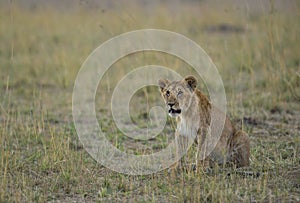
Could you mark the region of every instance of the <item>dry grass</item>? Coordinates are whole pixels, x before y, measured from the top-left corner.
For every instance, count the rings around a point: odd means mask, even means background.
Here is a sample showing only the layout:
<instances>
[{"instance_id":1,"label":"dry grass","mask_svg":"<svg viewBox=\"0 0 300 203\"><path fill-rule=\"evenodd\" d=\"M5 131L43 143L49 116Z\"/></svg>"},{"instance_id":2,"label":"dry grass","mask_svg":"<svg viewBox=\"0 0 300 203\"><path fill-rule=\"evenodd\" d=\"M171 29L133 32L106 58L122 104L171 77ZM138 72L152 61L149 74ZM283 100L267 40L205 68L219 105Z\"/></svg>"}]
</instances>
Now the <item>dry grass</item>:
<instances>
[{"instance_id":1,"label":"dry grass","mask_svg":"<svg viewBox=\"0 0 300 203\"><path fill-rule=\"evenodd\" d=\"M251 12L228 5L221 7L213 3L202 2L180 5L172 10L163 5L154 9L144 9L134 5L118 5L113 8L104 10L98 9L87 10L81 6L63 11L48 7L27 10L14 4L0 8L0 153L0 202L90 201L171 202L189 201L194 202L257 202L300 201L300 141L299 137L300 125L300 64L299 60L300 46L300 9L298 5L290 10L281 12L280 8L267 8L262 12ZM156 174L145 176L127 176L110 171L94 161L83 148L79 141L72 121L71 102L73 84L78 70L91 51L106 40L121 33L141 28L160 28L181 33L200 44L209 54L219 69L226 89L229 113L232 119L249 133L251 138L251 166L243 171L259 173L259 177L245 176L239 171L218 169L205 173L182 172L177 174L162 171ZM133 142L121 134L116 127L109 112L110 94L99 89L96 100L99 121L112 143L123 150L140 154L161 149L172 139L172 122L170 119L164 132L154 140L147 142ZM190 67L180 60L162 53L145 52L126 57L114 65L105 76L102 86L104 90L111 90L119 79L127 72L141 65L158 64L173 68L183 74L194 74ZM161 102L157 88L146 88L136 93L132 101L132 118L142 126L147 125L147 110L151 105ZM205 85L200 83L199 87L205 90Z\"/></svg>"}]
</instances>

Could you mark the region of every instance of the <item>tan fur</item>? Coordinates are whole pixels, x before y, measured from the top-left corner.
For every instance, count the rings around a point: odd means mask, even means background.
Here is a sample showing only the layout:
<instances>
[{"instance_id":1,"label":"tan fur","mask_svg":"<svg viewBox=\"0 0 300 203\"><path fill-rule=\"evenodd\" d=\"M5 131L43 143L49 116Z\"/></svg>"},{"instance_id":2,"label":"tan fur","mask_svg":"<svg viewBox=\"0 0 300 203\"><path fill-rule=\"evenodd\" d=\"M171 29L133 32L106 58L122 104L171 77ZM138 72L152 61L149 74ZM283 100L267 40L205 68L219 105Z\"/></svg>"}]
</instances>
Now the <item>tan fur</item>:
<instances>
[{"instance_id":1,"label":"tan fur","mask_svg":"<svg viewBox=\"0 0 300 203\"><path fill-rule=\"evenodd\" d=\"M211 119L212 106L209 100L201 91L196 88L197 84L197 80L192 76L188 76L181 81L173 81L171 82L165 79L158 80L162 96L166 104L169 108L169 113L171 117L176 117L177 123L176 137L182 137L195 135L197 144L199 149L203 148L203 144L205 136L209 136L208 132ZM230 120L226 117L224 128L216 146L212 152L203 162L209 162L209 164L216 163L225 165L233 165L237 167L249 166L250 146L250 141L248 135L243 131L235 129ZM224 113L217 110L213 113L222 114Z\"/></svg>"}]
</instances>

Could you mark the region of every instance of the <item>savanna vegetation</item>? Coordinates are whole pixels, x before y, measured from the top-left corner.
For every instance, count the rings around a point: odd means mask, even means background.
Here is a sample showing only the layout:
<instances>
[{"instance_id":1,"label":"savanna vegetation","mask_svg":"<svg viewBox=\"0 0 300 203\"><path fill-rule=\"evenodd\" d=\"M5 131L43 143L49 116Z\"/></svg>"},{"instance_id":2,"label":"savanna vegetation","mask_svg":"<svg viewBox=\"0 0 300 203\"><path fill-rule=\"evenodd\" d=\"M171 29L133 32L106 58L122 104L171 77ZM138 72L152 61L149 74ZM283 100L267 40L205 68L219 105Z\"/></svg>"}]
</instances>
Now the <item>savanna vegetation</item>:
<instances>
[{"instance_id":1,"label":"savanna vegetation","mask_svg":"<svg viewBox=\"0 0 300 203\"><path fill-rule=\"evenodd\" d=\"M54 4L38 3L32 4L19 1L10 1L1 4L0 11L0 187L0 202L41 202L50 201L73 202L103 202L107 201L152 202L300 202L300 77L300 4L296 1L237 2L209 1L155 1L155 3L139 2L133 3L102 1L93 7L92 1L68 2L69 6L60 7L60 3ZM72 92L76 75L84 61L93 50L106 40L125 32L147 28L168 30L182 34L196 42L206 51L216 65L222 78L226 92L228 114L235 123L249 133L251 141L251 167L236 170L231 168L224 169L218 168L205 172L182 171L178 173L170 173L166 170L151 175L131 176L114 172L98 163L87 153L78 138L72 119ZM164 131L154 139L147 141L133 141L122 134L115 125L110 110L110 98L115 85L127 72L143 65L158 64L171 68L183 75L196 74L189 65L177 58L163 53L145 51L127 56L114 64L106 74L99 86L96 97L96 110L100 126L107 135L107 139L118 148L129 153L143 154L162 149L173 139L174 121L170 118ZM133 121L143 127L147 126L149 108L154 104L163 104L157 87L145 87L136 92L130 103L130 110ZM206 85L202 82L198 87L206 92Z\"/></svg>"}]
</instances>

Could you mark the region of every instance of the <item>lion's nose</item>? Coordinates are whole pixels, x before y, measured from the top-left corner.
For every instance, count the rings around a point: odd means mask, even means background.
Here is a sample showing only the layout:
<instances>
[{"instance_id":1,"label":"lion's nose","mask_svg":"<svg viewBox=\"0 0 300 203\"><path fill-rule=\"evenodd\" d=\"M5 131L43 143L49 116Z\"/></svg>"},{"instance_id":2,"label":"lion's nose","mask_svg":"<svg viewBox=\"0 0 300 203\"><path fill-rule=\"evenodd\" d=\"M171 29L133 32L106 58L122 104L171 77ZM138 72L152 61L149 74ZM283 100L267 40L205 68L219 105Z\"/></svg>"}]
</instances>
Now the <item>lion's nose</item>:
<instances>
[{"instance_id":1,"label":"lion's nose","mask_svg":"<svg viewBox=\"0 0 300 203\"><path fill-rule=\"evenodd\" d=\"M169 107L172 108L175 104L176 103L168 103Z\"/></svg>"}]
</instances>

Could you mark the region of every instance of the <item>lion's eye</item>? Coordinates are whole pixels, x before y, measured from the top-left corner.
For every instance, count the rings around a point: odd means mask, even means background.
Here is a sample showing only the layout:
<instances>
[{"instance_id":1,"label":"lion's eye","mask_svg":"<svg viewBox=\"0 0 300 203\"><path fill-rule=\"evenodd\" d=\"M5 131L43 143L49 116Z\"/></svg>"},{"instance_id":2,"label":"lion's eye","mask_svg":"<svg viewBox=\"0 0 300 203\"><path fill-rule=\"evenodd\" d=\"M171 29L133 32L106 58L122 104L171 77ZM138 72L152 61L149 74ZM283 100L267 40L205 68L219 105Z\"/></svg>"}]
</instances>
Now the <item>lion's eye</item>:
<instances>
[{"instance_id":1,"label":"lion's eye","mask_svg":"<svg viewBox=\"0 0 300 203\"><path fill-rule=\"evenodd\" d=\"M168 89L166 92L166 96L169 97L170 95L170 91Z\"/></svg>"},{"instance_id":2,"label":"lion's eye","mask_svg":"<svg viewBox=\"0 0 300 203\"><path fill-rule=\"evenodd\" d=\"M183 94L183 92L179 90L177 95L179 96Z\"/></svg>"}]
</instances>

